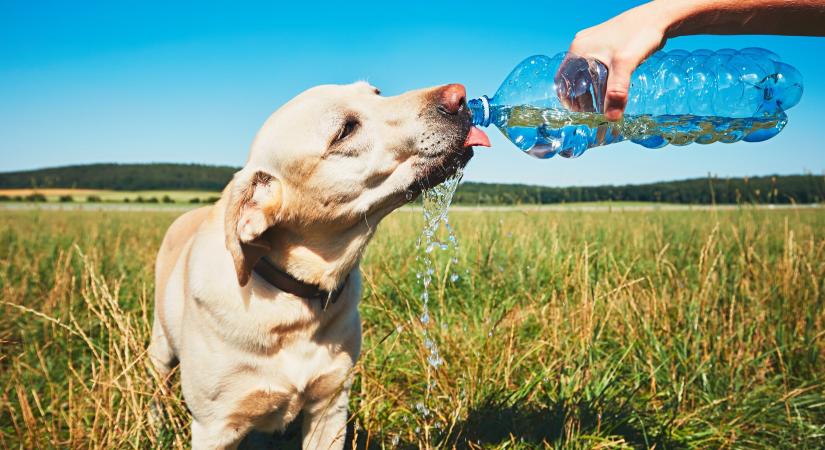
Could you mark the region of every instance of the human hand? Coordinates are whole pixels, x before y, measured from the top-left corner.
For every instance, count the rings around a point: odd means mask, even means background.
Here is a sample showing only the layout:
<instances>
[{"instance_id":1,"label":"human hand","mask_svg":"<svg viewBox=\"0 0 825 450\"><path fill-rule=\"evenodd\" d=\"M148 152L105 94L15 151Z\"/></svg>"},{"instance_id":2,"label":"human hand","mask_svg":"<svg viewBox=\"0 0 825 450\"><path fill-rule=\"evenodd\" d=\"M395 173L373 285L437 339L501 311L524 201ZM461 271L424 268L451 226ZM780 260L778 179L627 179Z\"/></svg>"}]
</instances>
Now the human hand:
<instances>
[{"instance_id":1,"label":"human hand","mask_svg":"<svg viewBox=\"0 0 825 450\"><path fill-rule=\"evenodd\" d=\"M578 32L568 51L580 57L601 61L608 68L608 76L606 87L602 86L604 95L603 111L607 119L613 121L621 119L627 102L630 82L633 71L648 56L664 46L666 39L666 30L670 24L666 15L652 2L629 10L603 23ZM581 110L582 99L560 98L572 110ZM568 66L576 59L566 59L558 72L577 70ZM592 99L585 99L584 103L592 102Z\"/></svg>"},{"instance_id":2,"label":"human hand","mask_svg":"<svg viewBox=\"0 0 825 450\"><path fill-rule=\"evenodd\" d=\"M576 111L595 111L602 104L605 117L613 121L621 119L627 102L630 82L633 71L646 57L663 47L667 38L693 34L769 34L825 36L825 29L821 26L825 18L825 0L654 0L627 11L599 25L580 31L571 44L568 52L587 59L568 58L563 61L556 76L560 99L567 108ZM607 82L602 84L603 68L592 60L602 61L609 71Z\"/></svg>"}]
</instances>

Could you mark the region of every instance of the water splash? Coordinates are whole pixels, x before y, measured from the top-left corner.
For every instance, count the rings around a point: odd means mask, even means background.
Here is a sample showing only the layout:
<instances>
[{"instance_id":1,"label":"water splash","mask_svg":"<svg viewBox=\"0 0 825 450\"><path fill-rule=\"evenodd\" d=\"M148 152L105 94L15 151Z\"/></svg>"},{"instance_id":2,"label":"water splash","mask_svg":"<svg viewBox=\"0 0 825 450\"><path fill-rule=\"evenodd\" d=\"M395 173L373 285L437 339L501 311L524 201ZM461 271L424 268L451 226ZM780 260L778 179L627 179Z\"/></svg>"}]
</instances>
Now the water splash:
<instances>
[{"instance_id":1,"label":"water splash","mask_svg":"<svg viewBox=\"0 0 825 450\"><path fill-rule=\"evenodd\" d=\"M430 312L429 303L431 298L430 291L436 272L435 250L448 251L453 250L450 260L450 266L453 270L458 263L459 245L448 217L448 210L463 174L461 169L441 184L422 193L424 226L417 242L419 253L417 260L422 268L415 276L422 287L421 301L422 307L418 320L421 325L424 345L427 350L427 365L426 390L424 402L416 403L416 410L425 422L425 439L429 439L430 428L438 430L443 426L435 420L435 416L427 407L430 403L431 392L436 385L433 375L444 362L439 352L438 345L432 337L430 331L435 322ZM459 275L453 271L448 278L453 284L459 280ZM447 236L446 240L439 240L439 230L443 227L446 231Z\"/></svg>"},{"instance_id":2,"label":"water splash","mask_svg":"<svg viewBox=\"0 0 825 450\"><path fill-rule=\"evenodd\" d=\"M437 344L428 336L428 330L431 320L429 308L430 289L435 273L435 260L433 252L436 248L444 251L449 250L452 245L454 252L450 264L455 265L458 261L459 246L448 217L448 209L463 174L460 168L456 173L441 184L423 192L422 196L423 206L424 227L422 233L417 242L417 247L424 252L416 258L423 264L423 271L416 274L417 278L422 285L423 291L421 295L422 309L419 319L424 331L425 345L429 351L428 361L433 368L437 369L443 362L439 354ZM438 232L443 224L447 232L447 242L439 241ZM449 278L454 282L460 277L453 272Z\"/></svg>"}]
</instances>

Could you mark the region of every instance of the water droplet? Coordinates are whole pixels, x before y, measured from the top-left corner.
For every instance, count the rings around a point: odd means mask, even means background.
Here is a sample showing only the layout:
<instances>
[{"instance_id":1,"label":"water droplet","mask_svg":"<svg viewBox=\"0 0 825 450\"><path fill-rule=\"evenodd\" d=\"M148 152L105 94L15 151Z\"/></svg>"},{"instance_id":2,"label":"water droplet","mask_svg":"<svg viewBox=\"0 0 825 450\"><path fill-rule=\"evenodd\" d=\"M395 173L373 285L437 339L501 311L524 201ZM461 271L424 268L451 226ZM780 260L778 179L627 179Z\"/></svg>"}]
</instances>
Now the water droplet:
<instances>
[{"instance_id":1,"label":"water droplet","mask_svg":"<svg viewBox=\"0 0 825 450\"><path fill-rule=\"evenodd\" d=\"M441 365L443 364L443 360L440 358L438 354L432 354L427 357L428 362L432 367L437 368Z\"/></svg>"},{"instance_id":2,"label":"water droplet","mask_svg":"<svg viewBox=\"0 0 825 450\"><path fill-rule=\"evenodd\" d=\"M420 315L419 320L423 325L428 325L430 321L430 318L429 313L427 310Z\"/></svg>"}]
</instances>

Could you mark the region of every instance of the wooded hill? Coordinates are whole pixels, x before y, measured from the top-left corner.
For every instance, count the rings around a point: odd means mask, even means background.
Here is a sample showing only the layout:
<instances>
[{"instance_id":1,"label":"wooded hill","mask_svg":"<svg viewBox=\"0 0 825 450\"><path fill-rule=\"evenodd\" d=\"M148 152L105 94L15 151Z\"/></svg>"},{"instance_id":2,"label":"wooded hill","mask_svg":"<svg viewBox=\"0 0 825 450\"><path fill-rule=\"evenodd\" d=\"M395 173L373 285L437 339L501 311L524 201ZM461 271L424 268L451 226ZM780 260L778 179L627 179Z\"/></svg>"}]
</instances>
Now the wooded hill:
<instances>
[{"instance_id":1,"label":"wooded hill","mask_svg":"<svg viewBox=\"0 0 825 450\"><path fill-rule=\"evenodd\" d=\"M634 185L571 187L550 187L515 184L499 184L468 182L462 184L454 198L455 203L473 205L544 204L595 201L631 201L697 204L776 203L798 203L802 204L825 202L825 177L814 175L784 175L743 178L718 178L712 177ZM133 191L154 190L207 190L220 191L239 168L190 164L90 164L14 172L0 173L0 189L25 188L77 188Z\"/></svg>"},{"instance_id":2,"label":"wooded hill","mask_svg":"<svg viewBox=\"0 0 825 450\"><path fill-rule=\"evenodd\" d=\"M702 178L634 185L612 185L577 187L547 187L511 184L462 183L453 200L461 204L544 204L603 201L629 201L692 204L740 204L745 203L768 204L805 204L825 202L825 177L809 175L787 175L738 178Z\"/></svg>"},{"instance_id":3,"label":"wooded hill","mask_svg":"<svg viewBox=\"0 0 825 450\"><path fill-rule=\"evenodd\" d=\"M0 189L23 188L68 188L101 189L130 191L153 190L204 190L221 191L226 185L238 168L226 166L217 166L194 164L178 164L152 163L150 164L96 164L67 166L24 171L0 173Z\"/></svg>"}]
</instances>

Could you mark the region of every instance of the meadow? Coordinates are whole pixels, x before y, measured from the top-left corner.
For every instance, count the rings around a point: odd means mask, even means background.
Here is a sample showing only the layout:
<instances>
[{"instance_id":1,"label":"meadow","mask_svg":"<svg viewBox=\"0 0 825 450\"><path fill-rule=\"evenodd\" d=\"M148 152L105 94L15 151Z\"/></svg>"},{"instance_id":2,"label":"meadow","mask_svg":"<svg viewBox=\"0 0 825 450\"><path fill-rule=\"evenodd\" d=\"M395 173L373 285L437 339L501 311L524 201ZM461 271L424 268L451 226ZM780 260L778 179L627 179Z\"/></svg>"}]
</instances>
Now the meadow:
<instances>
[{"instance_id":1,"label":"meadow","mask_svg":"<svg viewBox=\"0 0 825 450\"><path fill-rule=\"evenodd\" d=\"M369 449L412 448L657 448L825 448L825 209L761 211L745 207L730 211L457 211L450 214L461 245L458 267L449 267L450 255L441 254L430 307L435 323L428 328L446 363L429 372L418 316L421 306L415 243L423 223L419 212L396 211L380 227L362 262L365 290L361 305L365 341L351 397L348 446ZM3 211L0 217L0 446L4 448L188 448L188 416L181 397L162 394L145 354L151 324L154 257L164 232L178 212ZM298 444L297 429L275 438L284 449ZM163 420L154 420L149 407L159 399Z\"/></svg>"},{"instance_id":2,"label":"meadow","mask_svg":"<svg viewBox=\"0 0 825 450\"><path fill-rule=\"evenodd\" d=\"M0 200L7 202L33 202L31 201L58 203L154 203L158 204L169 203L212 203L220 197L220 191L166 190L146 190L140 191L93 189L59 188L40 188L36 189L27 188L23 189L0 189Z\"/></svg>"}]
</instances>

